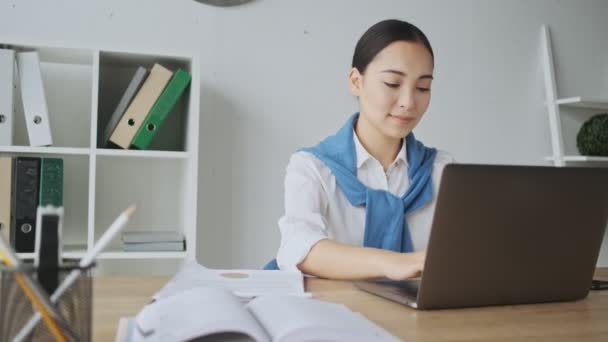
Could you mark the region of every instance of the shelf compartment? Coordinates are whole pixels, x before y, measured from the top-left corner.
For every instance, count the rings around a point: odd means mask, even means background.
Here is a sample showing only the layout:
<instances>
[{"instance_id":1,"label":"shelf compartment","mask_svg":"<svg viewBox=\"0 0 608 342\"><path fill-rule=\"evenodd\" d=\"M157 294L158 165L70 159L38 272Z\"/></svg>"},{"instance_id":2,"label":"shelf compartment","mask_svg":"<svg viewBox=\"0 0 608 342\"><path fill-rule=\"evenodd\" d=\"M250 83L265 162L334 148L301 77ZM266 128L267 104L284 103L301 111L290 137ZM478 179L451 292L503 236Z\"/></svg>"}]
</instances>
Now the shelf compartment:
<instances>
[{"instance_id":1,"label":"shelf compartment","mask_svg":"<svg viewBox=\"0 0 608 342\"><path fill-rule=\"evenodd\" d=\"M155 231L170 230L184 233L187 220L186 186L187 160L177 159L147 158L139 158L135 159L116 156L97 156L96 167L95 227L94 234L97 241L118 215L125 209L134 203L138 207L124 231ZM117 236L108 249L116 251L123 251L121 236ZM139 255L146 255L163 254L168 252L148 252L148 254L125 252L124 257L133 257ZM188 242L185 248L190 248Z\"/></svg>"},{"instance_id":2,"label":"shelf compartment","mask_svg":"<svg viewBox=\"0 0 608 342\"><path fill-rule=\"evenodd\" d=\"M91 103L93 68L93 52L89 50L62 48L34 47L23 45L9 45L9 47L17 52L32 51L37 51L39 55L41 73L48 110L53 146L71 148L90 148ZM24 113L20 87L18 77L15 82L14 110L14 146L30 146Z\"/></svg>"},{"instance_id":3,"label":"shelf compartment","mask_svg":"<svg viewBox=\"0 0 608 342\"><path fill-rule=\"evenodd\" d=\"M111 52L101 51L99 62L99 87L97 124L97 148L114 148L113 143L108 146L103 146L103 134L117 105L138 67L143 66L149 71L156 62L171 70L175 71L180 68L192 74L192 67L191 62L188 58L159 55L146 55L131 53ZM180 98L153 140L149 150L164 151L186 151L188 136L188 124L193 121L189 112L192 87L190 85Z\"/></svg>"},{"instance_id":4,"label":"shelf compartment","mask_svg":"<svg viewBox=\"0 0 608 342\"><path fill-rule=\"evenodd\" d=\"M64 252L70 252L86 250L88 231L88 200L89 160L89 156L61 155L42 155L34 154L27 157L46 157L59 158L63 159L63 205L64 211L62 237L62 248ZM15 154L11 156L14 157L22 156L22 154Z\"/></svg>"}]
</instances>

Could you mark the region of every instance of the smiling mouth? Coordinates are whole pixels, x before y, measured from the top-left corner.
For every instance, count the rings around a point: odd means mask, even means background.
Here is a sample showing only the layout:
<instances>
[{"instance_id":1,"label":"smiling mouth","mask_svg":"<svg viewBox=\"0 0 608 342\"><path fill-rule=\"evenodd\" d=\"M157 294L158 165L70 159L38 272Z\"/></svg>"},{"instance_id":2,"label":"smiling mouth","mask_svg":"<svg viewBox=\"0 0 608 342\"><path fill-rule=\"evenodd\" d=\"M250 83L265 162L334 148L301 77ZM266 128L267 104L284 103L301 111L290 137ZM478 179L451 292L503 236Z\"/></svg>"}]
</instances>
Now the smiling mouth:
<instances>
[{"instance_id":1,"label":"smiling mouth","mask_svg":"<svg viewBox=\"0 0 608 342\"><path fill-rule=\"evenodd\" d=\"M411 117L397 116L390 114L389 113L389 117L401 124L409 124L415 121L415 117Z\"/></svg>"}]
</instances>

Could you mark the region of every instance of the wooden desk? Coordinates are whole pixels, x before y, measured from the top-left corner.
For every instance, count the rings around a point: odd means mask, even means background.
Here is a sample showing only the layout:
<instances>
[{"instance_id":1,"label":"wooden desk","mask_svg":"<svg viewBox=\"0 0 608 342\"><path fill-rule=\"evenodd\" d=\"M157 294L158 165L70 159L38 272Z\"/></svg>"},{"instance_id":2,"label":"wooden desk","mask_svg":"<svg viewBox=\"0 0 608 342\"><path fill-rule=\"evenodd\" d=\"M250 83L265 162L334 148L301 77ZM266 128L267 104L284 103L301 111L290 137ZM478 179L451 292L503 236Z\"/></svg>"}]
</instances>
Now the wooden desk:
<instances>
[{"instance_id":1,"label":"wooden desk","mask_svg":"<svg viewBox=\"0 0 608 342\"><path fill-rule=\"evenodd\" d=\"M306 284L307 291L313 292L315 298L345 304L353 310L361 312L369 319L375 322L397 336L408 341L469 341L473 340L512 341L608 341L608 291L592 291L587 298L581 301L573 302L463 309L431 311L417 311L358 290L349 282L318 279L307 279ZM122 278L102 277L95 280L94 286L94 342L114 341L118 319L123 316L134 316L156 291L169 280L164 277L140 277ZM597 270L597 278L608 279L608 267Z\"/></svg>"}]
</instances>

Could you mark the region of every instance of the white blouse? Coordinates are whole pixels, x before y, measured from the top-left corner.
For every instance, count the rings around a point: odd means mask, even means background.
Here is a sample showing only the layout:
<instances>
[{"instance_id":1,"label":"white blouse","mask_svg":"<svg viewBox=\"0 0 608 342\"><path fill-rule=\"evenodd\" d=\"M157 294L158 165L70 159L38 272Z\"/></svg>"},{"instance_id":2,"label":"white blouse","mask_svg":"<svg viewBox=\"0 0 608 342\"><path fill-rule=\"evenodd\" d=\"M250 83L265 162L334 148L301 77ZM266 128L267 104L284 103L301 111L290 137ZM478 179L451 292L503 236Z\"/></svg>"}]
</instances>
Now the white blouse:
<instances>
[{"instance_id":1,"label":"white blouse","mask_svg":"<svg viewBox=\"0 0 608 342\"><path fill-rule=\"evenodd\" d=\"M363 246L365 223L365 207L353 207L337 185L335 178L328 167L311 153L301 151L293 154L286 169L285 186L285 212L278 222L281 234L281 241L277 256L277 262L281 270L297 270L297 265L304 260L312 247L320 240L331 239L340 243ZM386 190L397 196L403 196L409 185L405 140L400 151L385 173L381 163L369 154L361 144L356 134L353 132L356 154L357 178L369 188ZM442 171L446 164L453 162L453 158L445 152L438 150L432 170L433 198L425 205L410 213L406 217L415 251L426 249L427 245Z\"/></svg>"}]
</instances>

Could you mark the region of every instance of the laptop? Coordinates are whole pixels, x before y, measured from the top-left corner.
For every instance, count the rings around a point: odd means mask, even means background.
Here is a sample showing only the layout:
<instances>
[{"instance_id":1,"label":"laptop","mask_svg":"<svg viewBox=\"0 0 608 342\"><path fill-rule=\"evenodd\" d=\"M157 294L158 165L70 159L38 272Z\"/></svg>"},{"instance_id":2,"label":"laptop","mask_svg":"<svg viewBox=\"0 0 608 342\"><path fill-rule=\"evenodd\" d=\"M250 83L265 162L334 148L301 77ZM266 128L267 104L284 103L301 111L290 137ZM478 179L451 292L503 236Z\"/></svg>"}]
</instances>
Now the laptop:
<instances>
[{"instance_id":1,"label":"laptop","mask_svg":"<svg viewBox=\"0 0 608 342\"><path fill-rule=\"evenodd\" d=\"M439 309L578 300L587 297L608 219L608 168L522 166L450 164L444 168L432 224L423 274L419 279L406 281L372 280L356 281L355 285L362 290L419 309Z\"/></svg>"}]
</instances>

